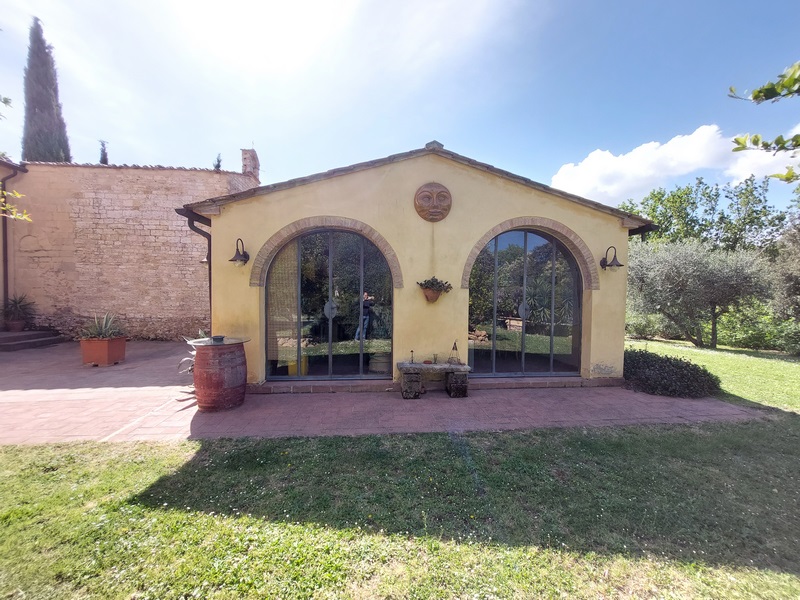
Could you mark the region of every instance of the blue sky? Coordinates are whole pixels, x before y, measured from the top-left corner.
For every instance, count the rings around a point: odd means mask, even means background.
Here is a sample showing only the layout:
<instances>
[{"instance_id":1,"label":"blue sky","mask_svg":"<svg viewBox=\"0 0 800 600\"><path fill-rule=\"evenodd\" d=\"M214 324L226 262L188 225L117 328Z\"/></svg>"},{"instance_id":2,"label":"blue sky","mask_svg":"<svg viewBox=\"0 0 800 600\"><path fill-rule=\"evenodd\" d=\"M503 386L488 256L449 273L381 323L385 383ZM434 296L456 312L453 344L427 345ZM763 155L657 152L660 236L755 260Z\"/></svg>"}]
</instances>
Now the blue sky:
<instances>
[{"instance_id":1,"label":"blue sky","mask_svg":"<svg viewBox=\"0 0 800 600\"><path fill-rule=\"evenodd\" d=\"M454 152L612 206L628 198L642 198L650 189L693 183L697 175L720 184L781 171L791 159L757 152L731 153L730 138L749 131L771 136L800 129L800 99L758 106L726 96L731 84L742 92L764 84L800 58L795 36L800 10L797 0L592 1L588 0L413 0L215 1L4 0L0 29L0 93L14 102L0 123L0 148L19 160L24 106L22 83L32 16L40 17L58 69L61 99L75 162L94 163L99 159L99 139L107 140L111 163L210 168L220 152L224 169L240 170L240 149L253 146L259 153L264 185L417 148L435 139ZM789 202L791 187L776 181L771 184L770 200L782 208Z\"/></svg>"}]
</instances>

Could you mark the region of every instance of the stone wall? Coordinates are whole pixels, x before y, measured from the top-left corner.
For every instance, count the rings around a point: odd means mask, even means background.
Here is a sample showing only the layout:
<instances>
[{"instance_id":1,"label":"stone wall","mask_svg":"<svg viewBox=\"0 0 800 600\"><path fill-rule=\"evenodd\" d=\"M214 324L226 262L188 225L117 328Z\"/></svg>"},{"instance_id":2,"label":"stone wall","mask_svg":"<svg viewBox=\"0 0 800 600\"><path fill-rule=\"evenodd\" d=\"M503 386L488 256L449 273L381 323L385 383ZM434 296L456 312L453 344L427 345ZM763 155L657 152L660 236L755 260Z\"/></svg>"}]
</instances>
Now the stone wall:
<instances>
[{"instance_id":1,"label":"stone wall","mask_svg":"<svg viewBox=\"0 0 800 600\"><path fill-rule=\"evenodd\" d=\"M29 163L25 172L7 183L25 196L18 202L33 215L33 223L14 222L9 228L9 294L26 294L35 301L38 313L36 325L75 335L92 315L115 312L131 337L145 339L180 339L181 335L194 336L200 328L209 329L208 267L202 262L207 252L207 240L189 229L186 219L176 214L175 209L191 202L244 190L258 185L257 176L221 171L175 168Z\"/></svg>"}]
</instances>

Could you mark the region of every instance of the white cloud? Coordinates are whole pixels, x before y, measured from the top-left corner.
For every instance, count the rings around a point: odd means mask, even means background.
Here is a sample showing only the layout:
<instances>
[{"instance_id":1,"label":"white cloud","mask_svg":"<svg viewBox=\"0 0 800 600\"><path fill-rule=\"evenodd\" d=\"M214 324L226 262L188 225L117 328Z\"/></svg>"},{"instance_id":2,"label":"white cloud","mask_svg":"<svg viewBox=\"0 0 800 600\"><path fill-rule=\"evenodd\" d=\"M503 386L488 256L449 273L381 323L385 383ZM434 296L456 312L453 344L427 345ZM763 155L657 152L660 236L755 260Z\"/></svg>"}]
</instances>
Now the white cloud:
<instances>
[{"instance_id":1,"label":"white cloud","mask_svg":"<svg viewBox=\"0 0 800 600\"><path fill-rule=\"evenodd\" d=\"M703 125L688 135L679 135L664 143L650 142L643 144L624 154L615 155L606 150L595 150L578 164L570 163L563 165L553 177L550 183L553 187L611 205L616 205L629 198L640 199L653 189L664 186L672 179L689 175L704 170L718 170L734 184L753 174L759 177L783 171L792 159L786 154L775 156L769 153L756 151L732 153L732 137L725 137L717 125Z\"/></svg>"}]
</instances>

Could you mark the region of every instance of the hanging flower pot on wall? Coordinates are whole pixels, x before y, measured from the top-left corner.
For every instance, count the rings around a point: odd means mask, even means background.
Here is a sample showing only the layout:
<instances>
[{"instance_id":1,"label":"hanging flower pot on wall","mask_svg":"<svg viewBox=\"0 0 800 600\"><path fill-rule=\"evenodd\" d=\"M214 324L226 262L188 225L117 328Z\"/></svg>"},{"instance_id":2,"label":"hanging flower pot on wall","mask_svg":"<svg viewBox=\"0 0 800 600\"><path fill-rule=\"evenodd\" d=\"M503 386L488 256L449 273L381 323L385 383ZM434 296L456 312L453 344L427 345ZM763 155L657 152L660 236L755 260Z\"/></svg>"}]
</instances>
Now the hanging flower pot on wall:
<instances>
[{"instance_id":1,"label":"hanging flower pot on wall","mask_svg":"<svg viewBox=\"0 0 800 600\"><path fill-rule=\"evenodd\" d=\"M452 286L449 282L440 280L434 276L433 277L417 283L421 288L428 302L436 302L442 293L447 293L452 290Z\"/></svg>"},{"instance_id":2,"label":"hanging flower pot on wall","mask_svg":"<svg viewBox=\"0 0 800 600\"><path fill-rule=\"evenodd\" d=\"M436 290L428 288L423 288L422 290L424 294L427 301L430 302L436 302L441 294L441 291Z\"/></svg>"}]
</instances>

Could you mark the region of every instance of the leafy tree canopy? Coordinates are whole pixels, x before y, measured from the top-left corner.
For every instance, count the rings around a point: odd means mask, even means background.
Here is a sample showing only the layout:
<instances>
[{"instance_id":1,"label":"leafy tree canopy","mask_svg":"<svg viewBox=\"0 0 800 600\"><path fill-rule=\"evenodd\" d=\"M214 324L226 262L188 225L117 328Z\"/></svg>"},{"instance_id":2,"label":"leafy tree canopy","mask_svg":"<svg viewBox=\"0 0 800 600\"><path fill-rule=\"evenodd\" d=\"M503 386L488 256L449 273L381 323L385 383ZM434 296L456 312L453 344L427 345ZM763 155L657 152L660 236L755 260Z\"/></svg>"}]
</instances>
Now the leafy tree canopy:
<instances>
[{"instance_id":1,"label":"leafy tree canopy","mask_svg":"<svg viewBox=\"0 0 800 600\"><path fill-rule=\"evenodd\" d=\"M699 240L719 249L731 251L743 249L763 249L772 257L776 252L776 242L785 224L787 214L767 204L768 178L759 181L753 176L734 186L728 184L721 188L717 185L710 186L699 177L695 184L678 187L669 192L662 188L654 190L639 202L629 200L621 204L620 208L629 212L640 214L653 221L659 226L658 230L649 234L651 240L670 241Z\"/></svg>"}]
</instances>

